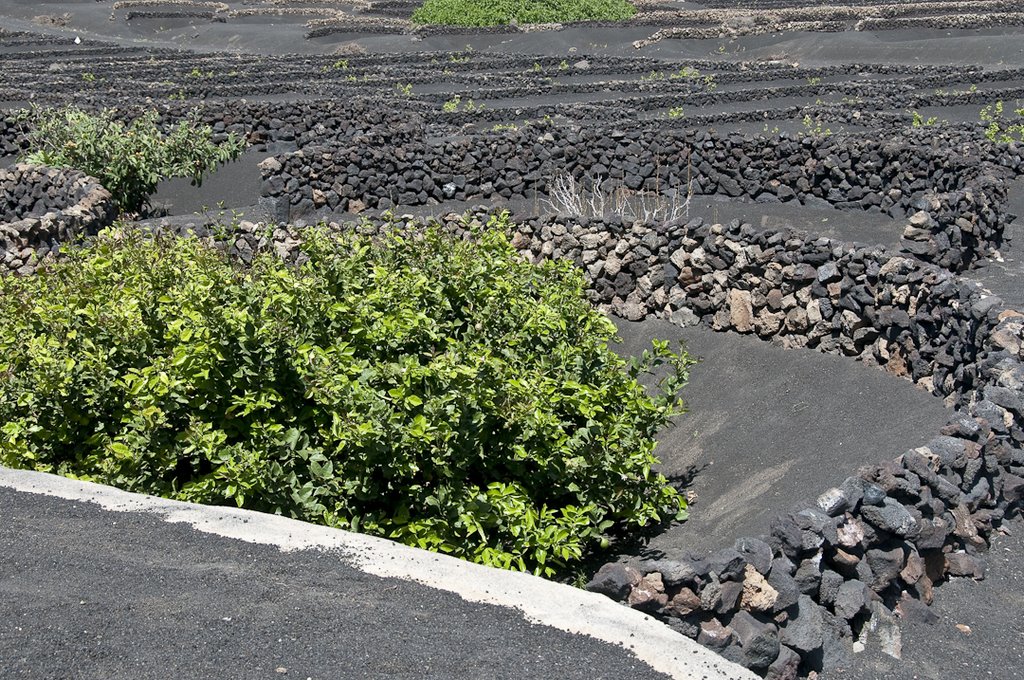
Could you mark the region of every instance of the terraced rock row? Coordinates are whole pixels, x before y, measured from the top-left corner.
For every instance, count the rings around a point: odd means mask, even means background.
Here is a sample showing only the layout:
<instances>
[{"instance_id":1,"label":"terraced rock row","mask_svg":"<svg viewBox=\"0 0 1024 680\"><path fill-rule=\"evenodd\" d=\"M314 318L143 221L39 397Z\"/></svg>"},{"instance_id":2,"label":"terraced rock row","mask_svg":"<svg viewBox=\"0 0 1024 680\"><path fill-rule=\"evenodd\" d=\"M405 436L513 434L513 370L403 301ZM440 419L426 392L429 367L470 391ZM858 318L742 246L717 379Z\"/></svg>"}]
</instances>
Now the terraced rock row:
<instances>
[{"instance_id":1,"label":"terraced rock row","mask_svg":"<svg viewBox=\"0 0 1024 680\"><path fill-rule=\"evenodd\" d=\"M1005 198L1002 168L991 167L973 155L857 140L760 138L704 133L683 134L592 128L572 128L542 132L520 130L455 139L439 144L422 143L414 133L392 142L387 134L358 137L336 146L310 147L263 163L263 196L279 202L278 214L304 218L318 210L341 212L477 200L529 200L551 193L551 184L562 174L574 177L585 191L609 194L621 188L627 192L741 197L764 203L794 202L832 206L846 210L881 212L909 220L903 232L902 249L917 258L959 271L1000 244L1006 219L999 209ZM1020 158L1015 146L1005 156Z\"/></svg>"},{"instance_id":2,"label":"terraced rock row","mask_svg":"<svg viewBox=\"0 0 1024 680\"><path fill-rule=\"evenodd\" d=\"M293 100L312 99L343 102L353 97L378 99L380 105L427 113L440 125L488 127L553 117L583 124L622 124L639 120L670 128L773 121L789 132L800 130L807 117L834 131L903 133L912 126L914 111L937 107L975 106L974 123L981 108L996 101L1011 103L1024 97L1024 76L1019 68L951 69L935 66L851 64L804 67L787 60L698 59L683 62L601 55L555 57L465 50L440 53L328 56L270 56L242 57L220 53L203 55L161 48L120 47L110 44L69 44L63 37L21 49L9 34L0 34L0 49L12 48L3 58L13 66L0 77L0 102L115 106L142 96L159 103L272 98ZM954 117L952 124L968 122Z\"/></svg>"}]
</instances>

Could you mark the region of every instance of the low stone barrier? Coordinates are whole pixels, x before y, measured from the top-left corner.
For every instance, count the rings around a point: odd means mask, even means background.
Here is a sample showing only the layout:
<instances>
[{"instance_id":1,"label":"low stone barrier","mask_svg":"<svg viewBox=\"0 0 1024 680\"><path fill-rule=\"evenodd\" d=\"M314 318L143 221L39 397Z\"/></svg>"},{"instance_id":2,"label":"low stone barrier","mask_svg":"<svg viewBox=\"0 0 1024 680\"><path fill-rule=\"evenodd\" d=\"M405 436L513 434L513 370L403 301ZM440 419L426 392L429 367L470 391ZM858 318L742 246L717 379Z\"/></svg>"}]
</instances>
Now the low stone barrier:
<instances>
[{"instance_id":1,"label":"low stone barrier","mask_svg":"<svg viewBox=\"0 0 1024 680\"><path fill-rule=\"evenodd\" d=\"M9 168L0 170L0 257L3 263L1 271L13 272L23 275L33 273L41 260L51 253L57 252L63 243L69 243L111 224L117 215L110 193L94 179L77 170L52 168L25 164L17 164Z\"/></svg>"},{"instance_id":2,"label":"low stone barrier","mask_svg":"<svg viewBox=\"0 0 1024 680\"><path fill-rule=\"evenodd\" d=\"M959 272L1000 245L1006 220L1002 212L1007 168L984 161L976 146L954 150L833 137L769 138L695 131L589 128L564 130L527 128L496 134L471 135L430 143L412 134L395 144L386 133L357 136L337 145L308 147L268 160L262 166L262 195L279 203L278 213L300 218L321 211L341 212L425 205L451 200L531 200L550 193L552 180L559 173L571 175L587 190L597 183L602 193L621 188L630 192L721 195L764 202L791 202L825 205L845 210L879 212L906 219L901 245L908 254Z\"/></svg>"},{"instance_id":3,"label":"low stone barrier","mask_svg":"<svg viewBox=\"0 0 1024 680\"><path fill-rule=\"evenodd\" d=\"M567 220L552 215L522 222L513 236L514 246L530 258L569 257L587 270L595 303L634 320L656 315L681 324L702 323L796 346L858 357L945 397L957 412L929 443L896 456L880 450L882 463L855 471L840 487L826 490L804 509L775 519L769 535L739 539L731 550L604 564L587 587L658 617L685 634L771 679L795 678L797 673L841 665L865 641L897 654L899 619L928 620L936 587L950 577L983 578L988 537L1006 514L1018 511L1024 498L1024 315L983 292L978 285L935 266L921 264L878 247L859 247L790 231L762 231L743 224L713 225L698 221L653 226L602 220ZM230 249L244 261L263 248L295 260L302 230L244 225ZM461 216L447 215L441 221L451 230L463 234L467 225ZM383 223L372 218L358 229L373 234ZM477 213L475 223L482 224L488 215Z\"/></svg>"},{"instance_id":4,"label":"low stone barrier","mask_svg":"<svg viewBox=\"0 0 1024 680\"><path fill-rule=\"evenodd\" d=\"M669 555L665 560L605 565L588 587L662 618L686 634L770 678L790 678L802 671L838 666L873 629L883 639L900 618L928 618L935 585L952 576L983 577L983 553L994 525L1024 497L1024 405L1024 313L1006 308L972 282L875 247L859 247L785 231L758 231L744 224L710 225L698 222L660 227L569 222L551 218L530 224L516 236L518 246L535 258L563 256L575 259L589 272L595 301L631 319L659 316L684 324L702 322L714 328L755 334L790 347L805 346L855 357L912 380L958 407L953 419L927 445L858 472L801 511L775 520L770 535L740 539L733 548L709 555Z\"/></svg>"}]
</instances>

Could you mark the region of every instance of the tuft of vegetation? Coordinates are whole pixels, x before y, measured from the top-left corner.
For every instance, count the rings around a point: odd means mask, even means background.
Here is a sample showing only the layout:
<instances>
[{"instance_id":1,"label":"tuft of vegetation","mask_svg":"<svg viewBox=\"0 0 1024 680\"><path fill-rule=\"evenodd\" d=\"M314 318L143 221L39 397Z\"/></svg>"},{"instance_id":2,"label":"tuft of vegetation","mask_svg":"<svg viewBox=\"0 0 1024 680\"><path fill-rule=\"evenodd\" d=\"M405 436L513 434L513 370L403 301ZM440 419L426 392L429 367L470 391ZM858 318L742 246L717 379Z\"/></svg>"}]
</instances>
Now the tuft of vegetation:
<instances>
[{"instance_id":1,"label":"tuft of vegetation","mask_svg":"<svg viewBox=\"0 0 1024 680\"><path fill-rule=\"evenodd\" d=\"M985 133L986 138L995 143L1008 143L1024 141L1024 108L1015 109L1014 114L1018 118L1014 119L1004 116L1004 103L1000 100L991 105L987 105L979 113L980 121L986 124Z\"/></svg>"},{"instance_id":2,"label":"tuft of vegetation","mask_svg":"<svg viewBox=\"0 0 1024 680\"><path fill-rule=\"evenodd\" d=\"M452 25L478 27L503 25L515 22L520 24L559 23L582 21L617 21L629 19L636 14L636 8L626 0L549 0L543 3L532 0L426 0L412 15L412 21L419 24Z\"/></svg>"},{"instance_id":3,"label":"tuft of vegetation","mask_svg":"<svg viewBox=\"0 0 1024 680\"><path fill-rule=\"evenodd\" d=\"M640 77L640 82L663 81L667 79L672 80L684 80L703 83L706 90L713 91L718 87L714 74L702 74L698 69L688 66L684 66L677 70L666 74L666 72L653 70L649 73Z\"/></svg>"},{"instance_id":4,"label":"tuft of vegetation","mask_svg":"<svg viewBox=\"0 0 1024 680\"><path fill-rule=\"evenodd\" d=\"M486 108L486 104L476 104L473 99L468 99L464 103L460 95L456 94L450 99L446 101L442 104L442 111L445 113L468 112L472 113L482 111Z\"/></svg>"},{"instance_id":5,"label":"tuft of vegetation","mask_svg":"<svg viewBox=\"0 0 1024 680\"><path fill-rule=\"evenodd\" d=\"M822 137L831 135L832 131L830 127L825 127L820 117L816 117L812 118L809 114L805 114L802 123L807 134L816 137Z\"/></svg>"},{"instance_id":6,"label":"tuft of vegetation","mask_svg":"<svg viewBox=\"0 0 1024 680\"><path fill-rule=\"evenodd\" d=\"M321 72L327 73L333 70L347 70L349 67L349 60L345 59L339 59L331 64L325 65L321 67Z\"/></svg>"},{"instance_id":7,"label":"tuft of vegetation","mask_svg":"<svg viewBox=\"0 0 1024 680\"><path fill-rule=\"evenodd\" d=\"M935 126L935 125L939 124L939 118L935 116L924 117L921 113L916 110L911 110L912 120L911 126L915 128Z\"/></svg>"},{"instance_id":8,"label":"tuft of vegetation","mask_svg":"<svg viewBox=\"0 0 1024 680\"><path fill-rule=\"evenodd\" d=\"M95 178L109 191L122 212L137 212L143 209L160 181L176 177L190 178L195 185L201 184L203 177L221 163L237 158L245 147L244 141L232 134L220 144L214 142L212 127L198 123L195 115L166 129L159 126L157 111L147 111L128 123L119 119L114 110L108 109L93 114L71 106L63 109L34 108L26 114L30 127L27 162L78 169Z\"/></svg>"},{"instance_id":9,"label":"tuft of vegetation","mask_svg":"<svg viewBox=\"0 0 1024 680\"><path fill-rule=\"evenodd\" d=\"M685 498L654 471L655 433L684 408L678 396L693 360L662 343L628 363L609 350L615 327L586 300L583 273L566 260L530 265L510 245L502 217L463 240L435 227L373 238L312 228L303 234L304 265L292 267L270 253L257 254L251 267L237 266L219 249L196 239L146 236L130 230L109 230L32 277L0 277L0 464L49 472L192 502L234 505L381 536L495 566L553 575L567 570L617 536L635 536L686 513ZM644 388L639 379L659 366L671 369L657 384Z\"/></svg>"}]
</instances>

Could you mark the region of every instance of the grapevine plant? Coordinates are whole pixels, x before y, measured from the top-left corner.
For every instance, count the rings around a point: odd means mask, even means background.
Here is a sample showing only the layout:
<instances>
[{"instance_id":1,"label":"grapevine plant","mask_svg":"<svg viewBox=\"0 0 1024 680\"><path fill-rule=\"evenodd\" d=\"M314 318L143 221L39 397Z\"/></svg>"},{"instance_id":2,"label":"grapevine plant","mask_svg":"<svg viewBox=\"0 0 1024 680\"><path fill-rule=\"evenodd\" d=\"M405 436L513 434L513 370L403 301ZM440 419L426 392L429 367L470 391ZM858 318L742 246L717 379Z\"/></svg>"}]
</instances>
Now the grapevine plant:
<instances>
[{"instance_id":1,"label":"grapevine plant","mask_svg":"<svg viewBox=\"0 0 1024 680\"><path fill-rule=\"evenodd\" d=\"M273 253L261 253L245 268L208 243L194 238L144 235L121 225L45 266L36 277L0 277L0 464L49 472L185 501L230 504L380 536L491 565L549 575L565 572L619 536L637 536L687 513L684 496L655 471L655 433L684 409L678 396L693 360L661 342L631 362L611 352L615 326L587 301L582 273L565 260L529 264L510 246L503 218L463 240L433 225L412 233L390 229L375 238L311 227L303 234L301 266L287 264ZM660 382L643 378L660 365Z\"/></svg>"},{"instance_id":2,"label":"grapevine plant","mask_svg":"<svg viewBox=\"0 0 1024 680\"><path fill-rule=\"evenodd\" d=\"M95 114L70 106L63 109L34 108L24 116L29 124L29 152L24 160L30 163L78 169L95 178L112 194L115 203L123 212L136 213L144 209L161 180L179 177L188 178L196 185L200 185L204 177L220 164L237 158L245 148L245 142L232 133L219 143L213 141L212 127L198 123L195 113L165 129L160 126L157 112L150 109L127 123L120 119L113 109L105 109Z\"/></svg>"}]
</instances>

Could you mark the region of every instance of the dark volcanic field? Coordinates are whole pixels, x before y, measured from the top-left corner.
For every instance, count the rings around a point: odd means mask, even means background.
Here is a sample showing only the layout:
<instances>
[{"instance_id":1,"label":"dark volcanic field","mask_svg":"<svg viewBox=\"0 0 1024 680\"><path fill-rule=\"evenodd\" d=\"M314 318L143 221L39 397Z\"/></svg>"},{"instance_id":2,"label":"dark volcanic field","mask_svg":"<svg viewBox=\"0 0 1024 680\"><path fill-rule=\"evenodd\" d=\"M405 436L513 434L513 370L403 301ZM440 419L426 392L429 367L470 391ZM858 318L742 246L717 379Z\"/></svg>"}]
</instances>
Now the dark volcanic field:
<instances>
[{"instance_id":1,"label":"dark volcanic field","mask_svg":"<svg viewBox=\"0 0 1024 680\"><path fill-rule=\"evenodd\" d=\"M979 117L982 108L1002 100L1008 116L1024 105L1024 5L1010 0L862 3L850 7L825 0L643 1L631 22L483 31L412 27L408 19L417 3L403 0L194 2L89 0L33 3L0 0L0 165L13 161L24 145L23 129L13 113L30 104L159 108L169 120L196 106L219 133L238 131L252 142L249 151L196 188L177 180L164 183L152 203L166 223L206 223L217 218L273 221L275 211L262 196L259 163L277 154L348 140L391 138L430 142L500 135L510 129L571 134L579 127L660 135L693 130L795 141L823 135L852 146L867 140L914 146L924 155L956 149L971 157L995 153ZM691 478L692 519L651 539L645 554L684 549L703 554L732 545L735 538L766 533L772 516L806 505L864 465L886 461L933 439L958 404L852 357L790 348L747 335L649 320L619 323L625 355L641 351L653 336L684 341L701 359L685 396L692 411L662 435L659 451L665 473ZM1019 678L1024 660L1020 523L1005 523L1010 535L996 539L986 580L957 579L935 590L936 621L904 621L902 661L872 648L818 674L824 678ZM743 223L760 230L792 229L806 237L899 249L907 216L816 200L757 201L737 193L693 196L684 217L712 224ZM1016 309L1024 309L1024 222L1010 220L996 252L986 252L963 273ZM549 211L549 196L535 193L497 201L525 219ZM450 200L393 206L396 211L436 215L481 204L481 200ZM1006 212L1024 215L1024 180L1005 166ZM356 215L324 209L301 218L341 221ZM970 622L969 638L954 626Z\"/></svg>"}]
</instances>

